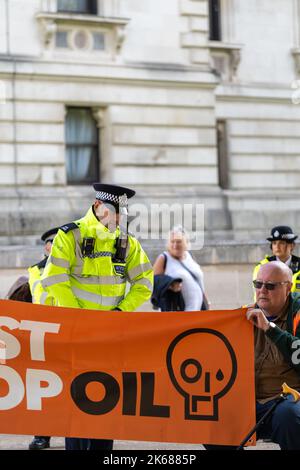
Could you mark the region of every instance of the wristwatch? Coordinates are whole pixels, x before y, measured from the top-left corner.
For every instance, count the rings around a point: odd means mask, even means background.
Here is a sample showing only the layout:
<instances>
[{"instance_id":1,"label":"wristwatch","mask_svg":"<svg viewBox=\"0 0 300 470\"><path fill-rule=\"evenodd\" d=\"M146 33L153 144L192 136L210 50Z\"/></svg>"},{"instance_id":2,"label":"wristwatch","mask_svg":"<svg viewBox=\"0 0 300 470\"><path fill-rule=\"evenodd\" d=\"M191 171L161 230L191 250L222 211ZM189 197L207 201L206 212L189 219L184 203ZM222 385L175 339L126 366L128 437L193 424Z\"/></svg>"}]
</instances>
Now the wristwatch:
<instances>
[{"instance_id":1,"label":"wristwatch","mask_svg":"<svg viewBox=\"0 0 300 470\"><path fill-rule=\"evenodd\" d=\"M267 329L275 328L276 326L277 325L273 322L269 322L269 328Z\"/></svg>"}]
</instances>

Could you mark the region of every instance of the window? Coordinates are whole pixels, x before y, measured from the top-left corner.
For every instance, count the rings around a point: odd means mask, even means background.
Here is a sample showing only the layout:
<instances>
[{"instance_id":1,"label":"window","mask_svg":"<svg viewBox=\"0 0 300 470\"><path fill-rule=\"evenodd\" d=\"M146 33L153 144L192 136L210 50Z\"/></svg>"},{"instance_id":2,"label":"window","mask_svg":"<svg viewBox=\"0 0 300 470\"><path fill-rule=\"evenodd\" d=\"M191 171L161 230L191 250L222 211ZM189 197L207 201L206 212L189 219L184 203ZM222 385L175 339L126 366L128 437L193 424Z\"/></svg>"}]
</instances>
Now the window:
<instances>
[{"instance_id":1,"label":"window","mask_svg":"<svg viewBox=\"0 0 300 470\"><path fill-rule=\"evenodd\" d=\"M55 36L56 42L56 47L63 48L67 48L68 46L68 41L67 32L65 31L57 31L56 34L56 38Z\"/></svg>"},{"instance_id":2,"label":"window","mask_svg":"<svg viewBox=\"0 0 300 470\"><path fill-rule=\"evenodd\" d=\"M209 0L209 14L210 36L210 40L217 41L221 41L221 10L220 1L222 0Z\"/></svg>"},{"instance_id":3,"label":"window","mask_svg":"<svg viewBox=\"0 0 300 470\"><path fill-rule=\"evenodd\" d=\"M66 158L67 180L68 184L89 184L99 179L99 148L98 129L95 121L89 108L68 108L66 119Z\"/></svg>"},{"instance_id":4,"label":"window","mask_svg":"<svg viewBox=\"0 0 300 470\"><path fill-rule=\"evenodd\" d=\"M58 0L58 11L61 12L79 13L86 14L92 14L96 15L97 13L97 0Z\"/></svg>"}]
</instances>

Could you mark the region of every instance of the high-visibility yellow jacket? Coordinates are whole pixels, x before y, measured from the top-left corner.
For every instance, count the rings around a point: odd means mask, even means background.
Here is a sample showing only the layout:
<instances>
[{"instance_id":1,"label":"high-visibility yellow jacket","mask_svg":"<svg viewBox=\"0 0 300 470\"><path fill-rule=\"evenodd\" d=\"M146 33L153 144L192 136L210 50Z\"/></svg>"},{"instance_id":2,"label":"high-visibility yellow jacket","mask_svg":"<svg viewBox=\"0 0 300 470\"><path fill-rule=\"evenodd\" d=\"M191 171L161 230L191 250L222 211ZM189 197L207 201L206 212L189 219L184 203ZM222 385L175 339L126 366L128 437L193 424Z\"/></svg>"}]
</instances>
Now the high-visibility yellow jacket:
<instances>
[{"instance_id":1,"label":"high-visibility yellow jacket","mask_svg":"<svg viewBox=\"0 0 300 470\"><path fill-rule=\"evenodd\" d=\"M41 279L46 263L47 259L45 257L42 261L35 265L28 268L29 278L29 284L32 297L32 303L39 304L50 305L54 305L54 301L53 297L48 294L42 286Z\"/></svg>"},{"instance_id":2,"label":"high-visibility yellow jacket","mask_svg":"<svg viewBox=\"0 0 300 470\"><path fill-rule=\"evenodd\" d=\"M117 307L124 311L132 311L150 298L153 287L153 270L148 258L138 241L132 236L128 234L128 245L125 263L114 263L112 258L116 251L115 243L120 233L119 227L113 233L96 219L92 206L84 217L73 223L63 226L58 232L53 242L52 249L42 276L42 287L54 298L57 306L103 310L111 310ZM94 248L92 254L84 255L82 250L83 238L94 238ZM131 285L129 291L125 293L127 280Z\"/></svg>"},{"instance_id":3,"label":"high-visibility yellow jacket","mask_svg":"<svg viewBox=\"0 0 300 470\"><path fill-rule=\"evenodd\" d=\"M293 273L292 284L291 292L300 292L300 258L294 255L292 255L290 266L289 266ZM272 261L276 261L276 256L268 256L266 255L264 259L259 262L255 267L253 273L253 280L256 280L257 276L257 274L261 266L267 263Z\"/></svg>"}]
</instances>

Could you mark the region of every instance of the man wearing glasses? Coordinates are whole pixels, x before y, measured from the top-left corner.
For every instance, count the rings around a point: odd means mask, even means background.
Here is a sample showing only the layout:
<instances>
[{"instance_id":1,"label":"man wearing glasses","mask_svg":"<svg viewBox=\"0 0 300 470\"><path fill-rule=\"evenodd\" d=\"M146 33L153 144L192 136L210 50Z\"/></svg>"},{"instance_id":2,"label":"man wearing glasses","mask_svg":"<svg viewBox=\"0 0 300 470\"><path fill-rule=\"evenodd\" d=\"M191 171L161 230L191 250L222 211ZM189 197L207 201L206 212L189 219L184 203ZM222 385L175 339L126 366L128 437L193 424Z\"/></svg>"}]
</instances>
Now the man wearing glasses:
<instances>
[{"instance_id":1,"label":"man wearing glasses","mask_svg":"<svg viewBox=\"0 0 300 470\"><path fill-rule=\"evenodd\" d=\"M257 410L257 418L261 417L272 404L274 400L280 393L282 383L286 382L291 387L300 391L300 354L296 352L300 342L300 293L291 293L292 281L292 273L288 266L279 261L273 261L261 266L258 272L257 279L253 282L256 292L256 305L248 310L247 317L255 326L255 366ZM300 450L300 402L294 403L290 394L287 400L280 403L275 410L271 419L262 426L260 433L262 438L271 438L273 442L278 443L283 450Z\"/></svg>"},{"instance_id":2,"label":"man wearing glasses","mask_svg":"<svg viewBox=\"0 0 300 470\"><path fill-rule=\"evenodd\" d=\"M279 261L273 261L261 266L257 275L257 279L253 281L256 292L256 304L247 309L247 319L254 324L255 352L255 378L256 400L256 412L257 422L265 414L279 396L282 390L282 385L285 381L290 387L300 391L300 293L291 293L292 279L292 273L288 266ZM300 401L295 403L292 396L288 395L287 399L278 404L271 417L259 429L257 433L257 439L269 439L278 444L282 450L300 450ZM216 446L206 445L207 450L233 450L232 446Z\"/></svg>"}]
</instances>

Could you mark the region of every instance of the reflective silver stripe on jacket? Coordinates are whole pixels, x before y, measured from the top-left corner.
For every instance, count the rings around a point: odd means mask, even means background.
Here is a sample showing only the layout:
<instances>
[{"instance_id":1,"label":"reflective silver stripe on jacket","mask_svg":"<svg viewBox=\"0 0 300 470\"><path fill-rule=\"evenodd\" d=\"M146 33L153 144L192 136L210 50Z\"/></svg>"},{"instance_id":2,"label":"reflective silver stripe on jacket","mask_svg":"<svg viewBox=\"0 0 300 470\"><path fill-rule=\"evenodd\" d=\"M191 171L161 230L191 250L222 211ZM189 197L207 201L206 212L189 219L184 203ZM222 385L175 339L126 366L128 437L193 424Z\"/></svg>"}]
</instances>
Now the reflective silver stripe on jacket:
<instances>
[{"instance_id":1,"label":"reflective silver stripe on jacket","mask_svg":"<svg viewBox=\"0 0 300 470\"><path fill-rule=\"evenodd\" d=\"M63 282L68 282L70 279L68 274L64 273L63 274L55 275L42 280L41 283L43 288L46 288L52 285L57 284Z\"/></svg>"},{"instance_id":2,"label":"reflective silver stripe on jacket","mask_svg":"<svg viewBox=\"0 0 300 470\"><path fill-rule=\"evenodd\" d=\"M37 286L41 281L40 279L39 279L35 281L32 286L31 291L33 297L35 290Z\"/></svg>"},{"instance_id":3,"label":"reflective silver stripe on jacket","mask_svg":"<svg viewBox=\"0 0 300 470\"><path fill-rule=\"evenodd\" d=\"M128 236L126 251L126 259L128 257L130 249L131 248L130 245L129 237Z\"/></svg>"},{"instance_id":4,"label":"reflective silver stripe on jacket","mask_svg":"<svg viewBox=\"0 0 300 470\"><path fill-rule=\"evenodd\" d=\"M85 291L82 290L73 286L71 287L72 291L75 297L79 299L85 300L102 306L116 306L123 300L124 296L118 296L112 297L104 296Z\"/></svg>"},{"instance_id":5,"label":"reflective silver stripe on jacket","mask_svg":"<svg viewBox=\"0 0 300 470\"><path fill-rule=\"evenodd\" d=\"M148 263L141 264L129 270L128 271L128 277L130 280L134 280L134 278L143 273L144 272L145 272L152 269L152 267L151 263L147 262Z\"/></svg>"},{"instance_id":6,"label":"reflective silver stripe on jacket","mask_svg":"<svg viewBox=\"0 0 300 470\"><path fill-rule=\"evenodd\" d=\"M75 242L75 248L76 264L74 268L72 269L72 273L77 274L81 274L83 269L83 260L81 248L81 233L79 227L78 228L73 230L72 232Z\"/></svg>"},{"instance_id":7,"label":"reflective silver stripe on jacket","mask_svg":"<svg viewBox=\"0 0 300 470\"><path fill-rule=\"evenodd\" d=\"M81 284L102 285L109 285L122 284L126 283L126 279L119 276L83 276L72 274L71 275L72 279L73 278Z\"/></svg>"},{"instance_id":8,"label":"reflective silver stripe on jacket","mask_svg":"<svg viewBox=\"0 0 300 470\"><path fill-rule=\"evenodd\" d=\"M37 300L36 296L35 295L35 291L39 283L41 283L41 280L39 279L37 280L33 283L31 290L32 298L32 303L35 304Z\"/></svg>"},{"instance_id":9,"label":"reflective silver stripe on jacket","mask_svg":"<svg viewBox=\"0 0 300 470\"><path fill-rule=\"evenodd\" d=\"M131 283L132 286L137 285L142 285L146 287L152 292L153 288L153 286L150 280L144 278L139 280L133 281Z\"/></svg>"},{"instance_id":10,"label":"reflective silver stripe on jacket","mask_svg":"<svg viewBox=\"0 0 300 470\"><path fill-rule=\"evenodd\" d=\"M50 255L47 261L47 263L51 263L56 266L64 268L70 268L70 264L69 261L64 259L55 257L52 255Z\"/></svg>"},{"instance_id":11,"label":"reflective silver stripe on jacket","mask_svg":"<svg viewBox=\"0 0 300 470\"><path fill-rule=\"evenodd\" d=\"M47 292L43 292L41 295L40 300L40 304L43 304L44 305L46 301L48 295Z\"/></svg>"}]
</instances>

